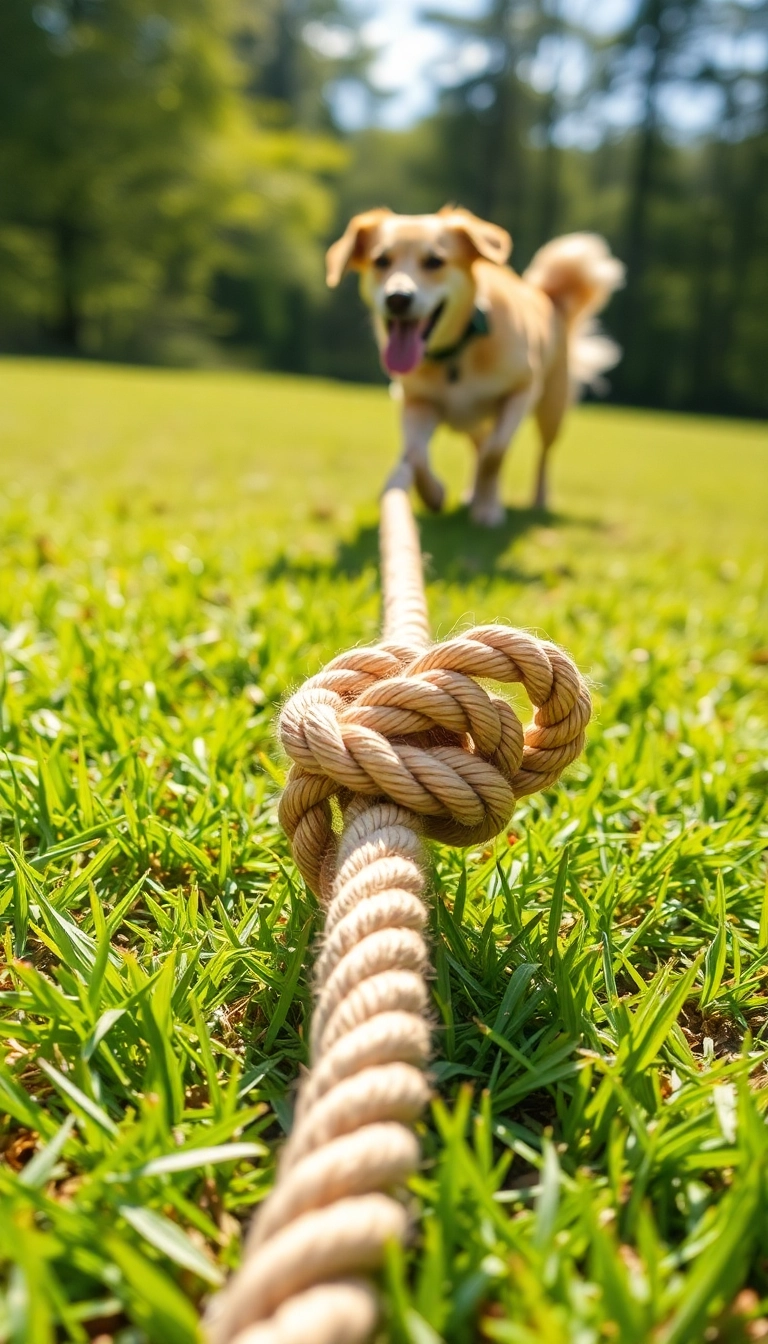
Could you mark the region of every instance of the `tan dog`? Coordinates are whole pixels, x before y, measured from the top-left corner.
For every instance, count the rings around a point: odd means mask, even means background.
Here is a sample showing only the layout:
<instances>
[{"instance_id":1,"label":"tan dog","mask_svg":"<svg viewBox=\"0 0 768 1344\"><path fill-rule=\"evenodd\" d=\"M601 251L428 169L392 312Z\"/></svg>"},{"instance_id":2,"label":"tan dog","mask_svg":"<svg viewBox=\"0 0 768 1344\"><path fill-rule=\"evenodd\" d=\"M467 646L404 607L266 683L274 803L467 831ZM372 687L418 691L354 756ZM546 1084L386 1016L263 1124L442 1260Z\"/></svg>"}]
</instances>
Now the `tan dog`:
<instances>
[{"instance_id":1,"label":"tan dog","mask_svg":"<svg viewBox=\"0 0 768 1344\"><path fill-rule=\"evenodd\" d=\"M505 514L498 493L500 467L511 440L527 413L535 412L542 441L534 505L543 509L547 503L546 459L570 400L580 387L594 382L621 357L619 348L596 331L594 317L623 282L624 268L597 234L573 234L551 241L538 252L522 278L505 265L513 244L508 232L461 209L446 207L432 216L399 216L382 207L356 216L327 254L327 284L334 288L348 269L359 270L361 294L373 313L375 332L385 370L401 385L403 397L403 459L392 481L414 483L427 506L440 509L445 489L430 470L428 450L433 433L442 422L468 433L477 450L477 467L470 514L476 522L492 526L502 523Z\"/></svg>"}]
</instances>

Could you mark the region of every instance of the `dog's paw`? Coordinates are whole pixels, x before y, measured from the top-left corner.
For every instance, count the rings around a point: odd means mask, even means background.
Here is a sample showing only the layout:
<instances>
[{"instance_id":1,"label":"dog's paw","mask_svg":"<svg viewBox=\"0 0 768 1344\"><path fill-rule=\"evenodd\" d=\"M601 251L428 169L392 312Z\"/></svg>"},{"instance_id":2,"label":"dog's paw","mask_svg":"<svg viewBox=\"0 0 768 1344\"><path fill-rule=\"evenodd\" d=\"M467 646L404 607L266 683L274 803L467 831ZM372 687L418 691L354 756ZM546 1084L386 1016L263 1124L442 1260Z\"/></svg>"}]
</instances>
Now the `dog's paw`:
<instances>
[{"instance_id":1,"label":"dog's paw","mask_svg":"<svg viewBox=\"0 0 768 1344\"><path fill-rule=\"evenodd\" d=\"M504 523L506 516L506 511L503 505L497 500L490 501L473 501L470 508L470 518L476 524L487 527L500 527Z\"/></svg>"}]
</instances>

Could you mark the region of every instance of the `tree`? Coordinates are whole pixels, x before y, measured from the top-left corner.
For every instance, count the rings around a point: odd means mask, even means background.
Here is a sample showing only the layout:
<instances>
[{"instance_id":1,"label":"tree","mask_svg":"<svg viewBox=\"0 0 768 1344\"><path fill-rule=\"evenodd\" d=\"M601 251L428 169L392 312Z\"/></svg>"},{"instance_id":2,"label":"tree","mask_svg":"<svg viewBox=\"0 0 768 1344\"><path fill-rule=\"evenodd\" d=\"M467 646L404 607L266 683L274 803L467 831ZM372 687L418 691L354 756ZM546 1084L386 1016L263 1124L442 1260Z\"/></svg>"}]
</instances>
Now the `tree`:
<instances>
[{"instance_id":1,"label":"tree","mask_svg":"<svg viewBox=\"0 0 768 1344\"><path fill-rule=\"evenodd\" d=\"M441 119L445 135L443 155L456 166L457 188L449 192L483 216L492 218L508 227L517 243L525 221L525 193L528 187L526 140L532 121L532 90L520 77L519 64L530 56L536 39L537 7L535 0L491 0L484 12L473 18L439 10L427 10L425 17L452 37L459 57L471 53L471 71L442 90Z\"/></svg>"},{"instance_id":2,"label":"tree","mask_svg":"<svg viewBox=\"0 0 768 1344\"><path fill-rule=\"evenodd\" d=\"M291 231L304 252L326 228L331 203L319 177L339 161L333 147L258 127L254 106L242 94L243 73L231 42L233 11L221 0L56 0L34 6L27 0L6 0L0 11L0 268L0 292L5 298L6 316L41 321L53 346L67 352L142 352L145 356L173 337L216 328L216 314L211 300L213 276L241 270L249 247L258 251L278 224ZM279 177L280 192L264 190Z\"/></svg>"},{"instance_id":3,"label":"tree","mask_svg":"<svg viewBox=\"0 0 768 1344\"><path fill-rule=\"evenodd\" d=\"M371 52L360 37L359 17L345 0L262 0L257 5L240 0L235 29L235 43L239 58L248 71L247 89L260 104L270 104L272 114L287 124L310 131L338 134L340 129L336 122L333 103L334 88L339 81L356 80L373 97L367 78Z\"/></svg>"}]
</instances>

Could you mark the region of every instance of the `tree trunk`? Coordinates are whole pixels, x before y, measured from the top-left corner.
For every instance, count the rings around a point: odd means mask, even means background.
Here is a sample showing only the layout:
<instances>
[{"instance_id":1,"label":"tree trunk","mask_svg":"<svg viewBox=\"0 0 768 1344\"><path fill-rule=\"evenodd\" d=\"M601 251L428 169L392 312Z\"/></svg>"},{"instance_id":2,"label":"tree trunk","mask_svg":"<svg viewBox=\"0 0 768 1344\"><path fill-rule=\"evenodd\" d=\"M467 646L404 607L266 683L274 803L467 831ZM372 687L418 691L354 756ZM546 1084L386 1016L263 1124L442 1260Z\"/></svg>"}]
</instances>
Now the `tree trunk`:
<instances>
[{"instance_id":1,"label":"tree trunk","mask_svg":"<svg viewBox=\"0 0 768 1344\"><path fill-rule=\"evenodd\" d=\"M554 93L547 100L544 127L545 144L543 151L543 168L539 208L538 233L538 246L543 245L556 233L560 209L560 182L561 152L552 137L557 113L557 99Z\"/></svg>"},{"instance_id":2,"label":"tree trunk","mask_svg":"<svg viewBox=\"0 0 768 1344\"><path fill-rule=\"evenodd\" d=\"M656 96L662 73L665 44L660 23L665 0L653 0L644 25L654 33L652 59L645 86L643 119L639 132L628 194L625 218L623 259L627 265L628 283L621 305L620 334L625 353L622 366L623 378L630 396L642 395L648 386L643 352L647 350L650 337L647 327L648 307L646 296L646 273L648 261L649 210L651 194L654 186L658 140Z\"/></svg>"},{"instance_id":3,"label":"tree trunk","mask_svg":"<svg viewBox=\"0 0 768 1344\"><path fill-rule=\"evenodd\" d=\"M542 170L537 216L538 235L536 245L541 246L556 234L560 214L561 164L561 152L553 137L555 127L560 110L560 85L563 63L561 55L554 78L552 87L545 98L541 128L543 137ZM542 28L542 37L563 41L564 27L560 4L556 3L552 10L551 17L546 18Z\"/></svg>"},{"instance_id":4,"label":"tree trunk","mask_svg":"<svg viewBox=\"0 0 768 1344\"><path fill-rule=\"evenodd\" d=\"M74 354L79 353L82 333L82 314L80 310L76 271L78 244L78 232L69 220L62 219L55 225L55 246L59 277L59 294L58 315L54 324L53 333L57 343L68 353Z\"/></svg>"},{"instance_id":5,"label":"tree trunk","mask_svg":"<svg viewBox=\"0 0 768 1344\"><path fill-rule=\"evenodd\" d=\"M519 205L522 189L522 156L520 152L521 110L515 65L517 53L510 29L511 0L497 0L493 11L491 36L504 52L502 67L495 82L496 99L487 122L483 200L481 212L485 217L509 224L513 233L519 227L520 217Z\"/></svg>"}]
</instances>

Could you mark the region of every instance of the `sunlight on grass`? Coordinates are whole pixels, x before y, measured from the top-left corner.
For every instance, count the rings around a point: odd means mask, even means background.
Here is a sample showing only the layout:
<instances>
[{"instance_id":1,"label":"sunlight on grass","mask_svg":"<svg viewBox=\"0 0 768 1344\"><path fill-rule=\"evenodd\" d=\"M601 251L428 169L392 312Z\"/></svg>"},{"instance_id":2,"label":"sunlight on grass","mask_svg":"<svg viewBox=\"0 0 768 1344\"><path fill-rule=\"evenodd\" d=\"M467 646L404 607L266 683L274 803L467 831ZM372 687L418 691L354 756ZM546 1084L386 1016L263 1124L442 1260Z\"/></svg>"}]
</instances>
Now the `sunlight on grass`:
<instances>
[{"instance_id":1,"label":"sunlight on grass","mask_svg":"<svg viewBox=\"0 0 768 1344\"><path fill-rule=\"evenodd\" d=\"M0 1341L184 1342L196 1339L196 1308L238 1258L239 1225L272 1185L274 1147L290 1123L293 1084L305 1052L311 957L320 912L295 875L275 814L283 763L274 740L274 715L287 692L341 649L377 638L376 497L397 450L396 406L378 389L223 373L179 373L5 360L0 366L0 748L0 919L4 948L0 1085L0 1245L7 1291L0 1309ZM598 708L587 752L558 789L520 804L507 837L469 856L434 848L432 922L437 1104L423 1135L426 1162L413 1184L414 1245L391 1256L385 1279L390 1338L398 1341L637 1342L745 1341L764 1328L765 1300L768 905L768 596L764 553L768 495L768 434L763 426L587 406L575 412L554 458L553 514L529 512L534 435L526 430L507 467L508 523L496 533L473 529L459 503L470 461L461 441L445 435L435 456L452 489L448 515L421 519L434 627L441 636L472 620L511 620L565 644L592 681Z\"/></svg>"}]
</instances>

